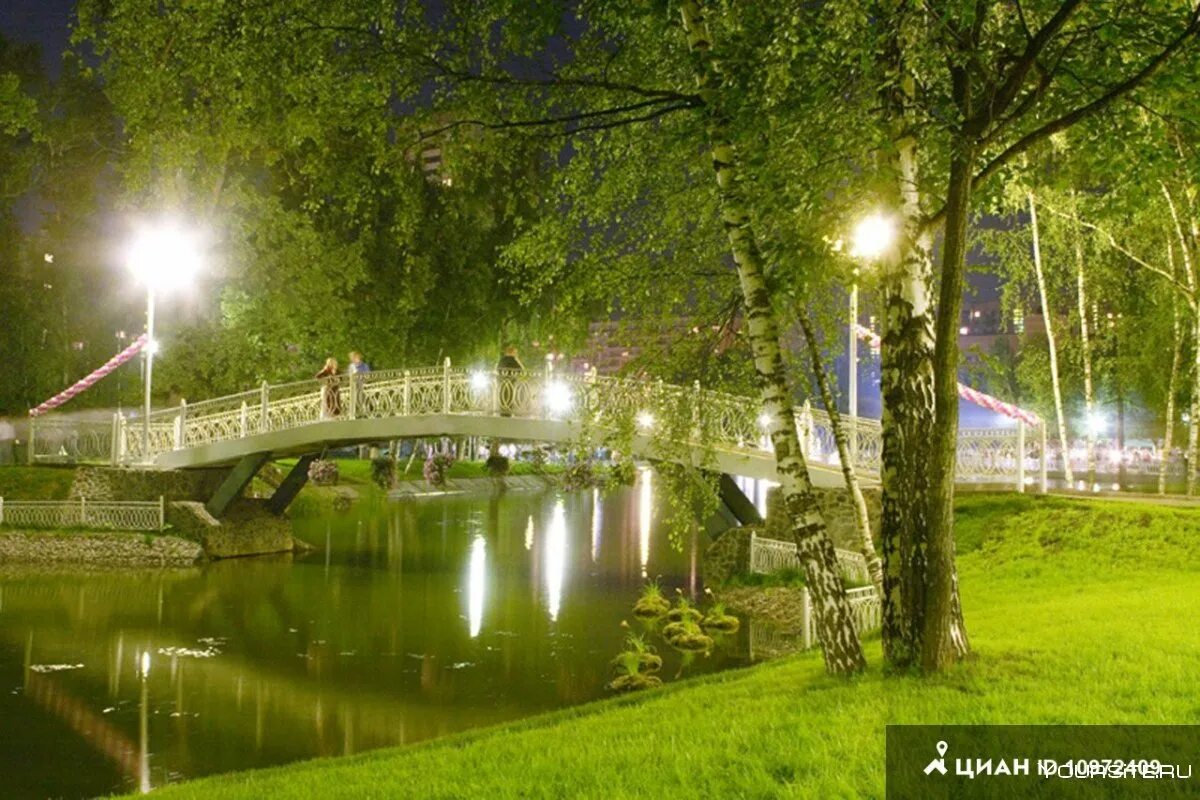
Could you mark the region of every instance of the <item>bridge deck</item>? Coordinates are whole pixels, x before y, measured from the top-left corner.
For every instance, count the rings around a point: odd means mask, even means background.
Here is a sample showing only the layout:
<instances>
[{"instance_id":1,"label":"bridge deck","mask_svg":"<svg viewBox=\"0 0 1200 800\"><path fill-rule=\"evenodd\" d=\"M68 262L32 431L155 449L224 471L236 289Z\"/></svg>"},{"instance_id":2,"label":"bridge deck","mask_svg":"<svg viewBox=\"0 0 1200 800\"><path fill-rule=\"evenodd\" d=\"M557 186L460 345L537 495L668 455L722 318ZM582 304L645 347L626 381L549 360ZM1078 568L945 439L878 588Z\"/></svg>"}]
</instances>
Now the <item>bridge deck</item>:
<instances>
[{"instance_id":1,"label":"bridge deck","mask_svg":"<svg viewBox=\"0 0 1200 800\"><path fill-rule=\"evenodd\" d=\"M440 368L383 372L278 385L152 413L147 437L140 423L115 416L110 425L36 416L31 437L31 459L38 461L100 459L139 468L170 469L231 464L255 452L281 456L318 452L324 448L413 437L472 436L554 443L605 443L643 459L685 462L731 474L774 480L775 464L766 431L772 423L754 398L652 381L600 377L593 374L556 374L451 368L448 361ZM1045 473L1044 428L1027 437L1027 427L959 431L958 479L1023 485L1039 472ZM796 408L797 429L816 485L834 487L842 484L832 428L827 415L806 405ZM847 420L855 466L866 484L877 482L883 442L878 420Z\"/></svg>"}]
</instances>

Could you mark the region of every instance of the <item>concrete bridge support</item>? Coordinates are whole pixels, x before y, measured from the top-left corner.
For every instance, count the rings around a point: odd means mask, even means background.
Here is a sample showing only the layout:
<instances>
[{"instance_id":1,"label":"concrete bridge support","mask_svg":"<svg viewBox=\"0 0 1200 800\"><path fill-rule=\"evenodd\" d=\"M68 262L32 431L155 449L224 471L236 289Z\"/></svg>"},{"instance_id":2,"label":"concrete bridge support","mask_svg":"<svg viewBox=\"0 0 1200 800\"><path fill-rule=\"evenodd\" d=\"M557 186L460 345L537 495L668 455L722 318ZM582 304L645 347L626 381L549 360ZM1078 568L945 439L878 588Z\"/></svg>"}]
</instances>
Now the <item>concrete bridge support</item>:
<instances>
[{"instance_id":1,"label":"concrete bridge support","mask_svg":"<svg viewBox=\"0 0 1200 800\"><path fill-rule=\"evenodd\" d=\"M233 501L241 496L246 487L270 457L270 452L259 452L243 456L228 474L211 498L205 503L205 509L212 518L219 519L224 515Z\"/></svg>"},{"instance_id":2,"label":"concrete bridge support","mask_svg":"<svg viewBox=\"0 0 1200 800\"><path fill-rule=\"evenodd\" d=\"M317 458L317 454L307 454L300 457L269 500L267 506L270 511L277 515L282 515L288 506L295 498L308 480L308 472L310 464Z\"/></svg>"}]
</instances>

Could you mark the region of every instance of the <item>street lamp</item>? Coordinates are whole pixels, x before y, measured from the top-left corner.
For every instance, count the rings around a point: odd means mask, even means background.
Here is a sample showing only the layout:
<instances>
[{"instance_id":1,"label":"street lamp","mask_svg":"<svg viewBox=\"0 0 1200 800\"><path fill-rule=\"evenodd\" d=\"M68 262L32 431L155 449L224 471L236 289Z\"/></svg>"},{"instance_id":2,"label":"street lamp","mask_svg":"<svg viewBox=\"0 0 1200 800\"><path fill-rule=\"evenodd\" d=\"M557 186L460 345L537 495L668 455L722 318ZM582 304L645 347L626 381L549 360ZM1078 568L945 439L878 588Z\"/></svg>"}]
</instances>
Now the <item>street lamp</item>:
<instances>
[{"instance_id":1,"label":"street lamp","mask_svg":"<svg viewBox=\"0 0 1200 800\"><path fill-rule=\"evenodd\" d=\"M891 249L896 237L896 227L892 218L876 213L862 219L854 229L851 256L863 261L873 261L882 257ZM855 264L849 299L848 380L848 402L851 425L851 457L857 456L858 380L858 340L857 329L859 313L858 282L859 267Z\"/></svg>"},{"instance_id":2,"label":"street lamp","mask_svg":"<svg viewBox=\"0 0 1200 800\"><path fill-rule=\"evenodd\" d=\"M148 457L150 449L150 423L153 357L159 346L154 337L154 315L156 294L182 288L191 284L200 268L198 237L173 221L164 221L154 225L144 225L138 229L128 255L127 264L134 278L146 288L147 295L144 396L143 421L144 456Z\"/></svg>"}]
</instances>

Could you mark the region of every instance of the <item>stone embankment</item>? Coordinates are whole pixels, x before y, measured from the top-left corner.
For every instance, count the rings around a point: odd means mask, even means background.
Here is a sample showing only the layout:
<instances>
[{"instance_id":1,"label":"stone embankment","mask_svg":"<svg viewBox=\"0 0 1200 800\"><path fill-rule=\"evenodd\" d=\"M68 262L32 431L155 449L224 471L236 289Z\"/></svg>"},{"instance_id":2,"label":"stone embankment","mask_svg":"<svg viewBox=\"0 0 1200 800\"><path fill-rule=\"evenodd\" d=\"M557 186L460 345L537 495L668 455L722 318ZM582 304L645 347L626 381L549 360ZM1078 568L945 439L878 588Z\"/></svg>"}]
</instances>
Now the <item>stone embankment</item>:
<instances>
[{"instance_id":1,"label":"stone embankment","mask_svg":"<svg viewBox=\"0 0 1200 800\"><path fill-rule=\"evenodd\" d=\"M203 558L203 549L199 543L171 535L149 535L141 533L106 532L54 532L17 530L0 533L0 564L16 563L27 564L78 564L132 567L190 566Z\"/></svg>"}]
</instances>

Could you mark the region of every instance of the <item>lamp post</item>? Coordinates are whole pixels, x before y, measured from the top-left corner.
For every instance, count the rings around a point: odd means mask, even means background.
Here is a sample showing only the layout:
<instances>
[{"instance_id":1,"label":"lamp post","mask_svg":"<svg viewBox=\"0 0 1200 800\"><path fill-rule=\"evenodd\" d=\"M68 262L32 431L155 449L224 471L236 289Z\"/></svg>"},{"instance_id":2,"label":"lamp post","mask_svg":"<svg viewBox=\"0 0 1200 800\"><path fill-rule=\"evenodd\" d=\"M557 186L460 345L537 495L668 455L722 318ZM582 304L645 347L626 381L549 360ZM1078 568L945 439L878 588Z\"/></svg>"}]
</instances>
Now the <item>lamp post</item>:
<instances>
[{"instance_id":1,"label":"lamp post","mask_svg":"<svg viewBox=\"0 0 1200 800\"><path fill-rule=\"evenodd\" d=\"M848 389L849 416L851 424L850 450L852 458L857 457L858 403L858 340L857 330L859 314L859 289L858 285L859 269L857 263L853 270L849 301L848 358L849 362ZM851 255L863 261L877 260L891 248L896 237L895 225L893 220L878 212L862 219L854 230Z\"/></svg>"},{"instance_id":2,"label":"lamp post","mask_svg":"<svg viewBox=\"0 0 1200 800\"><path fill-rule=\"evenodd\" d=\"M164 221L152 226L143 226L137 231L128 259L128 266L135 278L147 289L146 325L147 339L144 349L145 359L143 416L143 456L149 460L150 448L150 424L153 360L158 347L154 332L156 294L189 285L198 271L200 263L197 236L173 221Z\"/></svg>"}]
</instances>

